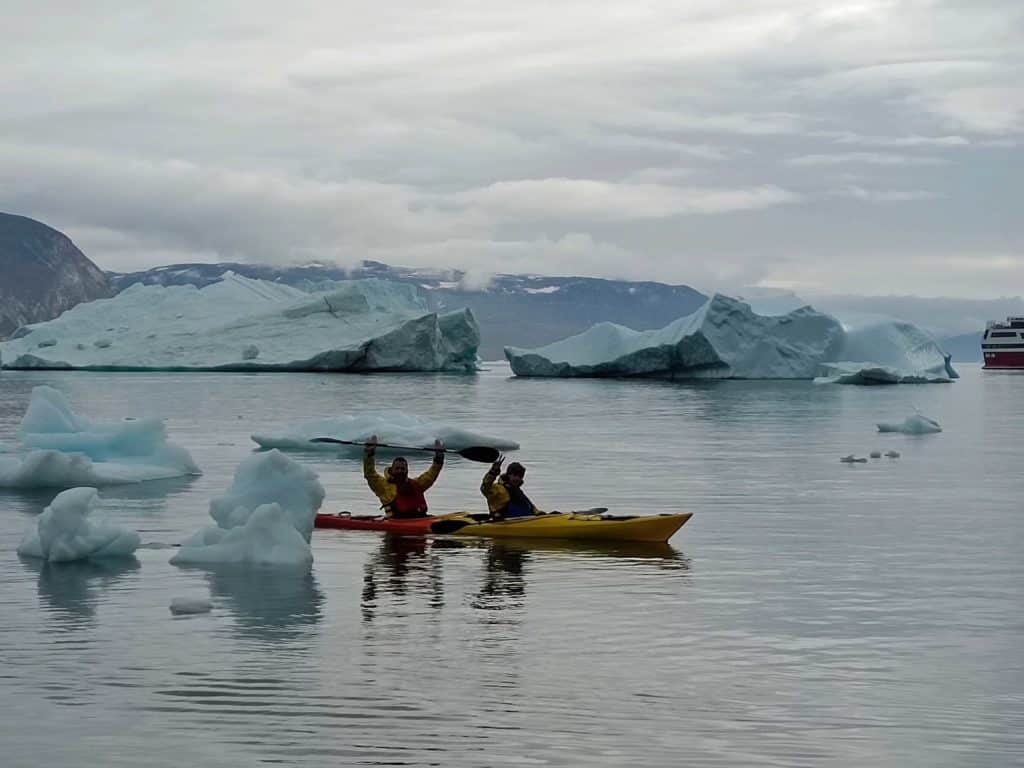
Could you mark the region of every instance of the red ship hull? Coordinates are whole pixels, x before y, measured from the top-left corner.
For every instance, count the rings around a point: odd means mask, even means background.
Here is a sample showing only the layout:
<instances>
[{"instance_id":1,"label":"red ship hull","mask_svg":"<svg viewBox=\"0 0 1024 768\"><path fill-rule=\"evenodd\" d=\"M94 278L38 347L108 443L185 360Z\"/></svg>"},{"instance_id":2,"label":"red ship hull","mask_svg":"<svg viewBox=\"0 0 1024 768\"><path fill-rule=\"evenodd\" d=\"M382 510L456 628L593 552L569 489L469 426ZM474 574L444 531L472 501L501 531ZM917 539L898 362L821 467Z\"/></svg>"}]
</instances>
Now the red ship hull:
<instances>
[{"instance_id":1,"label":"red ship hull","mask_svg":"<svg viewBox=\"0 0 1024 768\"><path fill-rule=\"evenodd\" d=\"M1004 370L1017 369L1024 370L1024 349L1019 350L1005 351L995 351L985 350L984 356L983 368L991 370Z\"/></svg>"}]
</instances>

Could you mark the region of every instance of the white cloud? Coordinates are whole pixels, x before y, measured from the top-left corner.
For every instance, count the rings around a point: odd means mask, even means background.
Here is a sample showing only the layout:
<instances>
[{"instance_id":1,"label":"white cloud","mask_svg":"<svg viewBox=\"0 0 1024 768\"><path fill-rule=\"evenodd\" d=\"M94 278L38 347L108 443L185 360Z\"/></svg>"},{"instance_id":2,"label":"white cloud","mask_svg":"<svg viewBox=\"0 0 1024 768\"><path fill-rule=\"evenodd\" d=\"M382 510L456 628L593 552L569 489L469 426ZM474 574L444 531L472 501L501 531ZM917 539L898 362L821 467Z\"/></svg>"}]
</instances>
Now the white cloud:
<instances>
[{"instance_id":1,"label":"white cloud","mask_svg":"<svg viewBox=\"0 0 1024 768\"><path fill-rule=\"evenodd\" d=\"M1002 87L979 87L961 88L924 98L923 103L931 110L946 117L963 129L986 134L1004 134L1024 132L1024 87L1018 86Z\"/></svg>"},{"instance_id":2,"label":"white cloud","mask_svg":"<svg viewBox=\"0 0 1024 768\"><path fill-rule=\"evenodd\" d=\"M883 166L915 166L940 165L946 163L944 159L935 157L918 155L908 155L889 153L852 152L852 153L817 154L794 157L787 160L789 164L796 166L826 166L850 164L865 164Z\"/></svg>"},{"instance_id":3,"label":"white cloud","mask_svg":"<svg viewBox=\"0 0 1024 768\"><path fill-rule=\"evenodd\" d=\"M822 136L829 137L839 144L851 144L868 146L887 147L964 147L971 144L970 140L962 136L956 135L928 136L911 135L903 136L868 136L847 132L840 132L832 134L823 132Z\"/></svg>"},{"instance_id":4,"label":"white cloud","mask_svg":"<svg viewBox=\"0 0 1024 768\"><path fill-rule=\"evenodd\" d=\"M684 188L651 183L616 183L585 179L550 178L545 179L499 182L487 187L467 191L456 196L459 201L492 212L539 218L566 218L635 219L662 218L683 215L723 213L757 209L796 201L800 198L791 192L772 185L742 189L718 189Z\"/></svg>"},{"instance_id":5,"label":"white cloud","mask_svg":"<svg viewBox=\"0 0 1024 768\"><path fill-rule=\"evenodd\" d=\"M936 199L936 193L922 190L868 189L860 186L850 185L839 189L833 190L832 194L839 197L846 197L869 202L905 202L931 200Z\"/></svg>"}]
</instances>

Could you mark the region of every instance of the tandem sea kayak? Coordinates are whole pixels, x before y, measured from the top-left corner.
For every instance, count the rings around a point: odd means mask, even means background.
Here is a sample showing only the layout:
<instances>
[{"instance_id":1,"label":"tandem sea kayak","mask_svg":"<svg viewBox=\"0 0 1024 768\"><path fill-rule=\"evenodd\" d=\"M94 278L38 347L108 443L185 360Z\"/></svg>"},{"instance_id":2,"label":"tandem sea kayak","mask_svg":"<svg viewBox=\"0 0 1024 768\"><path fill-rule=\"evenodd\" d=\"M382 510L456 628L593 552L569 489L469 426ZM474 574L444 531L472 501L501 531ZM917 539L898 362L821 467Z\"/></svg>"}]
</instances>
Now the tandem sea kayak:
<instances>
[{"instance_id":1,"label":"tandem sea kayak","mask_svg":"<svg viewBox=\"0 0 1024 768\"><path fill-rule=\"evenodd\" d=\"M467 513L456 513L448 515L396 520L377 516L354 516L347 514L318 514L315 519L315 528L376 531L405 536L419 536L431 534L520 539L536 538L623 542L665 542L689 520L693 513L668 514L645 516L618 516L572 513L552 513L500 522L489 522L484 515L471 515Z\"/></svg>"},{"instance_id":2,"label":"tandem sea kayak","mask_svg":"<svg viewBox=\"0 0 1024 768\"><path fill-rule=\"evenodd\" d=\"M519 539L538 538L628 542L665 542L689 520L693 513L687 513L621 517L615 516L569 513L552 513L500 522L478 522L468 517L450 517L431 524L430 532L458 536L470 536Z\"/></svg>"}]
</instances>

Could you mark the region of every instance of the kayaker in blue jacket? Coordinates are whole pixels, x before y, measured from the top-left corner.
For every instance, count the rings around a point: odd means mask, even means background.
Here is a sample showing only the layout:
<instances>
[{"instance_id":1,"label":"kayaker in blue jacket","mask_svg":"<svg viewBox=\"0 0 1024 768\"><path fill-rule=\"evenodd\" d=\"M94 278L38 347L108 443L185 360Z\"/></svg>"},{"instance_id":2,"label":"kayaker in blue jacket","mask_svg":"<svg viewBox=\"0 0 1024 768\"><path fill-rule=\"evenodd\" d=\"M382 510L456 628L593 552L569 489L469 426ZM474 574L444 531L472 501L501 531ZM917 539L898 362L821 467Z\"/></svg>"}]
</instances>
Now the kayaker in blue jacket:
<instances>
[{"instance_id":1,"label":"kayaker in blue jacket","mask_svg":"<svg viewBox=\"0 0 1024 768\"><path fill-rule=\"evenodd\" d=\"M525 494L522 489L525 476L525 467L517 462L510 463L505 473L501 474L501 466L505 457L498 457L484 477L481 484L481 492L487 500L491 518L498 521L512 518L543 514Z\"/></svg>"}]
</instances>

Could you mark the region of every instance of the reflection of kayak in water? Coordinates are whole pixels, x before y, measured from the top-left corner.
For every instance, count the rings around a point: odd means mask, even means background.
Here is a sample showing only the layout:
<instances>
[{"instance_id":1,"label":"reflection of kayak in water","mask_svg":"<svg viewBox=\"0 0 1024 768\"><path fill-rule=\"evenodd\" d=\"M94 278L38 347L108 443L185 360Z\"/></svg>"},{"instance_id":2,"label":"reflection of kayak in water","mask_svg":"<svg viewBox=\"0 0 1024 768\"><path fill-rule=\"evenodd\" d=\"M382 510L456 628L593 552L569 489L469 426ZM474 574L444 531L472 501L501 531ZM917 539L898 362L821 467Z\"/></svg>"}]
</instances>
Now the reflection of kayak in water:
<instances>
[{"instance_id":1,"label":"reflection of kayak in water","mask_svg":"<svg viewBox=\"0 0 1024 768\"><path fill-rule=\"evenodd\" d=\"M563 553L585 557L634 560L669 560L684 563L685 559L682 553L666 542L616 541L562 539L552 538L518 538L504 537L488 541L465 537L461 539L450 538L445 541L451 546L474 547L487 547L490 552L507 552L553 554ZM436 538L435 545L444 540Z\"/></svg>"},{"instance_id":2,"label":"reflection of kayak in water","mask_svg":"<svg viewBox=\"0 0 1024 768\"><path fill-rule=\"evenodd\" d=\"M315 527L348 530L358 530L377 531L400 535L416 536L430 533L432 524L439 521L455 518L460 519L464 517L463 513L443 516L430 516L406 519L394 519L381 516L353 516L346 513L336 515L328 514L317 514L315 520Z\"/></svg>"},{"instance_id":3,"label":"reflection of kayak in water","mask_svg":"<svg viewBox=\"0 0 1024 768\"><path fill-rule=\"evenodd\" d=\"M664 543L691 518L692 513L624 517L570 513L552 513L497 522L477 522L468 516L461 518L453 517L433 523L430 529L432 533L500 538L532 539L536 538L623 542L647 542Z\"/></svg>"}]
</instances>

